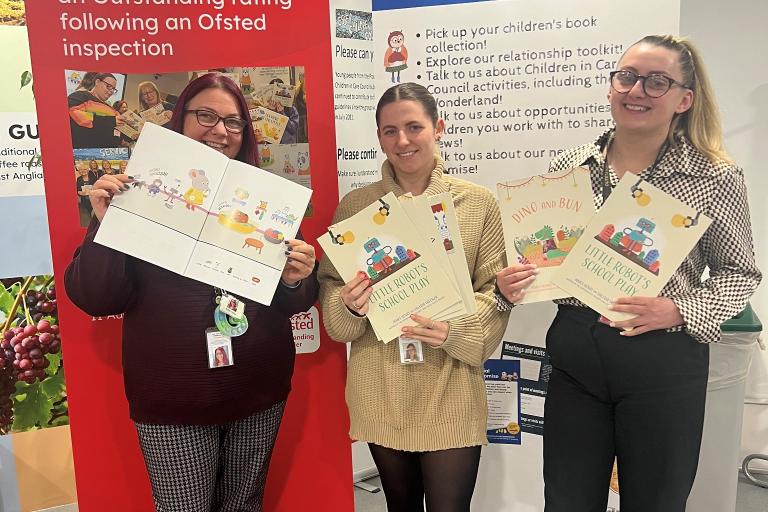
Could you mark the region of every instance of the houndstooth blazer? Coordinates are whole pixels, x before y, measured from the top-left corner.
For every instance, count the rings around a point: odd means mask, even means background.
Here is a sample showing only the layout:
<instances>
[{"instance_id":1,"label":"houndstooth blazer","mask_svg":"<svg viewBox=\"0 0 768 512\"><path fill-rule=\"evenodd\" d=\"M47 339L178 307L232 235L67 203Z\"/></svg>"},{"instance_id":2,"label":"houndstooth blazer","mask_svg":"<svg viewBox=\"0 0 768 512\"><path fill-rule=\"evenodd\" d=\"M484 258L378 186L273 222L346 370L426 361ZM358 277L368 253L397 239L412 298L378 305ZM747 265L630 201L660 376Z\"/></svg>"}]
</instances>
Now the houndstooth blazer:
<instances>
[{"instance_id":1,"label":"houndstooth blazer","mask_svg":"<svg viewBox=\"0 0 768 512\"><path fill-rule=\"evenodd\" d=\"M671 332L683 330L700 343L717 342L721 336L720 324L741 312L763 277L755 262L750 219L743 170L728 162L713 163L685 138L680 138L668 150L649 179L646 175L647 169L639 176L712 219L711 225L662 290L660 296L669 297L675 302L684 320L684 325L667 329ZM593 142L567 150L551 162L549 171L553 172L583 165L590 169L595 209L599 209L603 202L602 187L604 162L603 149L611 133L609 129ZM497 290L496 297L498 309L505 312L513 307ZM577 299L571 297L554 301L559 304L588 307ZM610 177L612 188L618 183L618 178L611 168ZM705 267L709 267L709 277L701 281Z\"/></svg>"}]
</instances>

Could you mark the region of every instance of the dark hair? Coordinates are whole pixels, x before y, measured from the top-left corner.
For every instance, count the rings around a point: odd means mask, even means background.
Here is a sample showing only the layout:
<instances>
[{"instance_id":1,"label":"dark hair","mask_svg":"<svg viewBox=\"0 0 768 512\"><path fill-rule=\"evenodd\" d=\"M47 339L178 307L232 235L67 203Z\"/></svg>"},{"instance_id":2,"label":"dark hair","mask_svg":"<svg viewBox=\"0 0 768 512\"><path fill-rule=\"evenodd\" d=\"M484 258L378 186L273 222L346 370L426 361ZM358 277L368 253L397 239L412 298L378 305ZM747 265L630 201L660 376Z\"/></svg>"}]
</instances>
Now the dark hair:
<instances>
[{"instance_id":1,"label":"dark hair","mask_svg":"<svg viewBox=\"0 0 768 512\"><path fill-rule=\"evenodd\" d=\"M207 73L190 82L179 95L169 124L169 128L179 133L183 133L183 129L185 112L188 102L203 90L217 88L229 93L234 97L243 118L247 121L242 134L242 145L235 159L255 166L259 164L258 148L246 101L238 85L228 77L218 73Z\"/></svg>"},{"instance_id":2,"label":"dark hair","mask_svg":"<svg viewBox=\"0 0 768 512\"><path fill-rule=\"evenodd\" d=\"M388 104L403 100L410 100L419 103L424 109L427 115L431 118L433 124L435 126L439 117L435 99L429 91L423 86L416 83L409 82L396 85L391 87L385 91L379 100L376 110L376 121L377 127L379 126L381 109Z\"/></svg>"},{"instance_id":3,"label":"dark hair","mask_svg":"<svg viewBox=\"0 0 768 512\"><path fill-rule=\"evenodd\" d=\"M416 349L415 344L413 343L409 343L406 345L406 349L411 348L411 347L415 349Z\"/></svg>"},{"instance_id":4,"label":"dark hair","mask_svg":"<svg viewBox=\"0 0 768 512\"><path fill-rule=\"evenodd\" d=\"M391 39L396 36L400 36L404 38L404 35L402 31L394 31L390 33L389 34L387 38L387 43L391 48Z\"/></svg>"},{"instance_id":5,"label":"dark hair","mask_svg":"<svg viewBox=\"0 0 768 512\"><path fill-rule=\"evenodd\" d=\"M119 109L123 103L124 104L127 106L127 102L124 100L118 100L114 102L112 106L114 109L119 111Z\"/></svg>"},{"instance_id":6,"label":"dark hair","mask_svg":"<svg viewBox=\"0 0 768 512\"><path fill-rule=\"evenodd\" d=\"M117 83L117 79L113 74L109 73L97 73L93 78L93 82L89 88L89 89L94 87L92 86L95 86L95 81L98 80L102 80L102 81L106 78L111 78L115 80ZM81 84L82 86L82 81Z\"/></svg>"},{"instance_id":7,"label":"dark hair","mask_svg":"<svg viewBox=\"0 0 768 512\"><path fill-rule=\"evenodd\" d=\"M86 72L83 76L79 84L78 83L78 88L89 90L94 87L95 81L95 77L99 74L96 72L91 72Z\"/></svg>"}]
</instances>

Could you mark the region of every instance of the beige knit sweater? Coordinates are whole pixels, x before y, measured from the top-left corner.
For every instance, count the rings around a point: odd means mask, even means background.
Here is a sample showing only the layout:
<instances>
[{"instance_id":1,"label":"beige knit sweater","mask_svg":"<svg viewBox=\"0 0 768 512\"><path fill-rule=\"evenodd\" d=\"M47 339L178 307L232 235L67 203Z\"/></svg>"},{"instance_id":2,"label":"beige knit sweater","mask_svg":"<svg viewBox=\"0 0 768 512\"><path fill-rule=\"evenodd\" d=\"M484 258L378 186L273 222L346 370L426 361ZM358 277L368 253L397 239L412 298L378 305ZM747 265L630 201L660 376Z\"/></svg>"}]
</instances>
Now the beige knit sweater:
<instances>
[{"instance_id":1,"label":"beige knit sweater","mask_svg":"<svg viewBox=\"0 0 768 512\"><path fill-rule=\"evenodd\" d=\"M473 315L450 321L449 337L439 349L424 346L424 364L400 364L398 342L385 344L378 340L366 318L357 316L347 309L339 295L344 283L327 257L321 261L319 275L324 324L330 337L341 342L351 342L346 389L346 397L351 419L350 437L405 451L430 451L487 444L486 428L487 408L482 364L496 349L504 332L508 316L497 311L493 292L496 272L505 266L504 242L499 209L493 196L487 189L443 174L443 162L438 159L426 192L427 196L449 191L455 204L462 239L475 293L477 312ZM339 203L333 222L346 219L391 191L398 196L405 193L394 179L390 165L386 161L382 168L383 180L351 192Z\"/></svg>"}]
</instances>

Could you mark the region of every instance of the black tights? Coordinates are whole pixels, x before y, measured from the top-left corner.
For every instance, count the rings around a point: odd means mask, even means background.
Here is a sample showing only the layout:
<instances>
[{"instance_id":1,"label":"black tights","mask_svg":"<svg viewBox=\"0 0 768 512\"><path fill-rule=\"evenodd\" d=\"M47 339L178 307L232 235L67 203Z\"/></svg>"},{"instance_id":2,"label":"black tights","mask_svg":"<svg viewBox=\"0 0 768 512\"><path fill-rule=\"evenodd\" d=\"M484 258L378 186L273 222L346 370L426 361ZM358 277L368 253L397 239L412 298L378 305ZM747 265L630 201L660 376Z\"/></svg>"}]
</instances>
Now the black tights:
<instances>
[{"instance_id":1,"label":"black tights","mask_svg":"<svg viewBox=\"0 0 768 512\"><path fill-rule=\"evenodd\" d=\"M391 512L424 512L423 504L426 496L427 512L468 512L477 476L481 450L480 446L451 449L429 452L408 452L391 449L369 443L369 447L380 476L387 503L387 509Z\"/></svg>"}]
</instances>

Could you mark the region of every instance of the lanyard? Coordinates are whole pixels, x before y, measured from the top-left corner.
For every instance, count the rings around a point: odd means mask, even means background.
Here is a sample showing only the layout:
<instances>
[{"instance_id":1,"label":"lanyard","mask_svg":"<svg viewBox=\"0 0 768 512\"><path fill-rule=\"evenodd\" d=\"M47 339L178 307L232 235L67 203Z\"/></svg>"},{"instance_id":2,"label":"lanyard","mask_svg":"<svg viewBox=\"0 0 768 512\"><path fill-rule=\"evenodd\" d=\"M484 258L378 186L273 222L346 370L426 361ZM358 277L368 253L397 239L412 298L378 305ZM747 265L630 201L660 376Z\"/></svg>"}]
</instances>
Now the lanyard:
<instances>
[{"instance_id":1,"label":"lanyard","mask_svg":"<svg viewBox=\"0 0 768 512\"><path fill-rule=\"evenodd\" d=\"M608 163L608 154L616 132L611 132L610 136L606 144L605 154L603 166L602 181L602 190L603 202L604 204L612 190L612 188ZM669 146L669 141L665 140L656 157L652 165L649 167L644 180L648 181L657 170L658 165L666 154ZM636 184L631 187L633 194L637 191L642 192L639 186L644 179L639 178Z\"/></svg>"}]
</instances>

